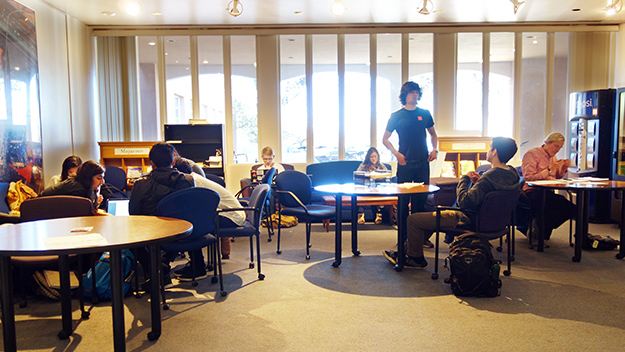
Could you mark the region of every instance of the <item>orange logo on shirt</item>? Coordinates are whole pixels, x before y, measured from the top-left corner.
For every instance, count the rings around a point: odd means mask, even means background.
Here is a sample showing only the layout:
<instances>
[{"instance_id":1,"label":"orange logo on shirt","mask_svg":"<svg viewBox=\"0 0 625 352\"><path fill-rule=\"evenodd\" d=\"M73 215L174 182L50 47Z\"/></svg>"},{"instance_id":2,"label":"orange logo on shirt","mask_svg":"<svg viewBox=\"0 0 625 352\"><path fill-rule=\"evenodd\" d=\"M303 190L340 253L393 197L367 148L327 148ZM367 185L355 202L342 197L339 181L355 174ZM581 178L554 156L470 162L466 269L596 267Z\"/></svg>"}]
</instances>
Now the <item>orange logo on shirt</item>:
<instances>
[{"instance_id":1,"label":"orange logo on shirt","mask_svg":"<svg viewBox=\"0 0 625 352\"><path fill-rule=\"evenodd\" d=\"M423 120L422 116L418 116L418 120L421 121Z\"/></svg>"}]
</instances>

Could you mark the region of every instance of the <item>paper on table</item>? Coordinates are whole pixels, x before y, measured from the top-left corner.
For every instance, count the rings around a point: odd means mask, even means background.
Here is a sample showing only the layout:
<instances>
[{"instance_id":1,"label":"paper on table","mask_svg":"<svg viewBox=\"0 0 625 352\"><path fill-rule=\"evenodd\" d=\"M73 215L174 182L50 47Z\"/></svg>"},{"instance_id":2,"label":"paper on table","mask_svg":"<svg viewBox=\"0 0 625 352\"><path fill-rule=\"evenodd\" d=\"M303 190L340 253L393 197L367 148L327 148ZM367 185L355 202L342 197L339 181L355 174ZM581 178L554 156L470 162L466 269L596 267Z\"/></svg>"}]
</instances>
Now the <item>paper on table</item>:
<instances>
[{"instance_id":1,"label":"paper on table","mask_svg":"<svg viewBox=\"0 0 625 352\"><path fill-rule=\"evenodd\" d=\"M424 184L423 182L416 183L412 182L408 182L406 183L398 184L397 187L400 188L410 188L420 186Z\"/></svg>"},{"instance_id":2,"label":"paper on table","mask_svg":"<svg viewBox=\"0 0 625 352\"><path fill-rule=\"evenodd\" d=\"M541 180L527 181L527 183L539 185L554 184L566 184L571 183L570 181L562 179L557 179L553 180Z\"/></svg>"},{"instance_id":3,"label":"paper on table","mask_svg":"<svg viewBox=\"0 0 625 352\"><path fill-rule=\"evenodd\" d=\"M602 182L609 181L609 178L588 177L581 177L579 178L572 178L570 181L577 183L584 182Z\"/></svg>"},{"instance_id":4,"label":"paper on table","mask_svg":"<svg viewBox=\"0 0 625 352\"><path fill-rule=\"evenodd\" d=\"M74 248L89 247L103 245L107 245L108 243L106 239L102 237L102 235L98 233L89 233L87 234L78 234L74 235L57 237L49 238L44 239L44 243L47 248L52 249L63 249Z\"/></svg>"}]
</instances>

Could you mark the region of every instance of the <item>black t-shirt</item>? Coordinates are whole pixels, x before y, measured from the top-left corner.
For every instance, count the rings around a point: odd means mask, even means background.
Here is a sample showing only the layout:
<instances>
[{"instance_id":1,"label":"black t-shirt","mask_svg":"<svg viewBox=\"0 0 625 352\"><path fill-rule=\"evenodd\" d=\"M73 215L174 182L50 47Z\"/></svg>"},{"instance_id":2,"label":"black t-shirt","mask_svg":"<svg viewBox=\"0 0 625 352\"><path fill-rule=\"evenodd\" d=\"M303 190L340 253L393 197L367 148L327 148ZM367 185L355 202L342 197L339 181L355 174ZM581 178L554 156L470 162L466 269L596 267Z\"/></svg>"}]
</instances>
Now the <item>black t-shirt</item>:
<instances>
[{"instance_id":1,"label":"black t-shirt","mask_svg":"<svg viewBox=\"0 0 625 352\"><path fill-rule=\"evenodd\" d=\"M392 113L387 124L386 130L390 132L397 131L399 138L399 146L398 151L405 156L406 162L421 161L427 160L428 152L426 138L426 129L434 126L434 121L429 111L418 107L414 110L407 110L404 108Z\"/></svg>"}]
</instances>

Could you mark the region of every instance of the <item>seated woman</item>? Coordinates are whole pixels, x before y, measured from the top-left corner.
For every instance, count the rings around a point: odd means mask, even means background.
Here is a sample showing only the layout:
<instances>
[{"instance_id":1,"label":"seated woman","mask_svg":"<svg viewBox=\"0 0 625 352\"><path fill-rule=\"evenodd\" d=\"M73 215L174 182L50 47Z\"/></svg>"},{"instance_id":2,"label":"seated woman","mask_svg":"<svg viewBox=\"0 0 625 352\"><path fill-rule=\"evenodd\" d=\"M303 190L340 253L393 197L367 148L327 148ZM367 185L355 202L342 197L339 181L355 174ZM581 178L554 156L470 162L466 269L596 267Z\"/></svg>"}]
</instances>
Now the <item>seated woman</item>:
<instances>
[{"instance_id":1,"label":"seated woman","mask_svg":"<svg viewBox=\"0 0 625 352\"><path fill-rule=\"evenodd\" d=\"M79 166L75 177L70 177L55 186L48 187L42 192L41 196L63 195L70 195L88 198L92 201L94 214L96 212L103 199L102 195L100 195L100 187L104 182L104 175L105 171L104 167L95 161L89 160Z\"/></svg>"},{"instance_id":2,"label":"seated woman","mask_svg":"<svg viewBox=\"0 0 625 352\"><path fill-rule=\"evenodd\" d=\"M73 155L68 157L63 161L62 166L62 171L60 175L56 175L52 176L50 182L50 186L55 186L70 177L75 177L78 167L83 163L80 157Z\"/></svg>"},{"instance_id":3,"label":"seated woman","mask_svg":"<svg viewBox=\"0 0 625 352\"><path fill-rule=\"evenodd\" d=\"M279 163L274 162L275 155L273 149L268 146L261 150L261 155L263 163L257 170L268 170L275 166L276 174L280 173L285 171L284 167Z\"/></svg>"},{"instance_id":4,"label":"seated woman","mask_svg":"<svg viewBox=\"0 0 625 352\"><path fill-rule=\"evenodd\" d=\"M386 166L380 162L379 157L379 152L375 147L371 147L367 152L364 160L358 168L357 171L372 172L376 170L387 170ZM382 224L382 219L381 206L376 206L376 213L375 224ZM358 224L365 224L365 219L364 208L359 208L358 220Z\"/></svg>"},{"instance_id":5,"label":"seated woman","mask_svg":"<svg viewBox=\"0 0 625 352\"><path fill-rule=\"evenodd\" d=\"M547 180L553 180L562 178L567 172L570 162L568 159L557 159L556 155L563 146L565 139L561 133L553 132L546 137L542 146L531 149L523 155L522 164L522 168L523 176L526 181ZM536 220L539 215L539 211L543 211L545 220L544 229L544 239L549 240L553 229L557 228L568 220L574 218L576 213L575 205L561 195L556 194L552 191L546 193L546 198L545 205L541 204L541 200L540 191L531 187L526 184L523 190L531 202L532 214Z\"/></svg>"}]
</instances>

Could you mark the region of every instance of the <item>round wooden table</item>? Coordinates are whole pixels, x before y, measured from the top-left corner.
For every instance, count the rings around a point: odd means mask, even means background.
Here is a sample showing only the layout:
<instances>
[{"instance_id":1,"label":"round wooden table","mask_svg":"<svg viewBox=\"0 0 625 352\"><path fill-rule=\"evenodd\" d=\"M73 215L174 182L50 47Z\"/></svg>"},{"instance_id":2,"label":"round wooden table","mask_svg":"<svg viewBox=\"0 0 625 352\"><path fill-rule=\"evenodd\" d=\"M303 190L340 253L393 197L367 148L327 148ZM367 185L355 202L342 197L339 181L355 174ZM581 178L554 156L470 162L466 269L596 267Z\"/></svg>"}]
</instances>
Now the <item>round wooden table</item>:
<instances>
[{"instance_id":1,"label":"round wooden table","mask_svg":"<svg viewBox=\"0 0 625 352\"><path fill-rule=\"evenodd\" d=\"M11 256L58 255L61 286L62 328L58 338L64 339L72 335L72 328L69 262L68 255L109 251L110 258L112 300L112 311L114 335L114 351L125 351L125 336L121 255L121 250L148 246L150 250L151 277L160 277L160 244L187 236L193 229L191 223L183 220L151 216L88 216L26 222L14 225L0 226L0 280L2 299L2 315L4 346L4 351L16 351L15 320L14 316L11 262ZM159 280L151 280L151 306L152 330L148 335L149 340L157 340L161 333L160 298Z\"/></svg>"},{"instance_id":2,"label":"round wooden table","mask_svg":"<svg viewBox=\"0 0 625 352\"><path fill-rule=\"evenodd\" d=\"M378 196L383 197L394 196L398 197L398 211L397 215L398 223L398 263L395 267L396 272L403 270L405 259L405 241L407 233L406 220L409 213L408 206L410 196L415 194L430 193L438 192L439 187L432 185L417 185L411 186L408 184L385 184L374 187L368 187L351 183L349 184L333 184L317 186L313 188L320 193L331 194L335 195L336 199L342 199L343 196L351 196L352 226L352 252L356 257L361 253L357 248L357 196ZM341 264L342 240L341 242L342 226L342 201L335 202L336 212L335 241L335 260L331 266L337 267Z\"/></svg>"},{"instance_id":3,"label":"round wooden table","mask_svg":"<svg viewBox=\"0 0 625 352\"><path fill-rule=\"evenodd\" d=\"M547 180L540 181L530 181L526 183L530 186L541 190L541 205L545 203L546 192L549 190L567 190L576 193L577 198L576 202L577 210L577 216L575 238L575 250L572 259L573 262L581 262L583 239L588 235L589 213L589 193L596 191L604 191L625 190L625 181L610 181L574 182L563 180L554 180L551 182ZM625 216L625 206L621 206L621 212L620 241L619 252L616 256L617 259L622 259L625 255L625 248L623 244L625 240L625 230L624 226ZM544 222L544 212L540 211L539 224L538 250L542 252L544 245L544 235L542 230Z\"/></svg>"}]
</instances>

